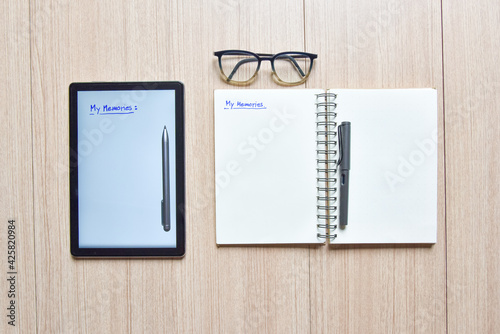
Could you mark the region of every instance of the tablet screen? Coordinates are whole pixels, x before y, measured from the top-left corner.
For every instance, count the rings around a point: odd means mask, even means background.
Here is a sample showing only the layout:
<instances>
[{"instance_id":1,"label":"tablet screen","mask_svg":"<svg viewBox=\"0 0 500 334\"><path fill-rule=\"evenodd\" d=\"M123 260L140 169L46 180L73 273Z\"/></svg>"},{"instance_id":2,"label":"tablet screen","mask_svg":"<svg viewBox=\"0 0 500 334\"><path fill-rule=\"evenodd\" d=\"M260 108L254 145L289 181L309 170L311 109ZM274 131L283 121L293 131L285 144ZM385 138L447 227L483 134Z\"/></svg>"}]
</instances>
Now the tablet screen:
<instances>
[{"instance_id":1,"label":"tablet screen","mask_svg":"<svg viewBox=\"0 0 500 334\"><path fill-rule=\"evenodd\" d=\"M70 136L77 139L70 151L70 163L74 164L72 172L72 201L76 199L77 213L72 213L72 242L77 241L77 245L72 245L72 253L76 256L173 256L184 250L184 225L183 208L184 200L183 125L181 83L103 83L71 84L70 89L70 112L74 117L70 119ZM77 240L73 240L73 232L77 233ZM73 225L73 217L77 223Z\"/></svg>"}]
</instances>

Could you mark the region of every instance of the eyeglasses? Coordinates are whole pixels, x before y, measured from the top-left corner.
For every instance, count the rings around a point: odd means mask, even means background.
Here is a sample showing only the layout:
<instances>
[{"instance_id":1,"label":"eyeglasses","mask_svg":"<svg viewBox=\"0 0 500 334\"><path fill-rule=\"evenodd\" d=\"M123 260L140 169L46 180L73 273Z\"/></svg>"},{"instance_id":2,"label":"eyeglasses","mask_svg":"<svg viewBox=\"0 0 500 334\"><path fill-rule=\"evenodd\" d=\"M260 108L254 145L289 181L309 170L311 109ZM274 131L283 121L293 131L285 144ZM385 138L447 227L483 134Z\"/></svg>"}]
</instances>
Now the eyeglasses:
<instances>
[{"instance_id":1,"label":"eyeglasses","mask_svg":"<svg viewBox=\"0 0 500 334\"><path fill-rule=\"evenodd\" d=\"M301 52L288 51L275 54L258 54L247 51L239 50L225 50L223 51L213 52L218 58L220 73L222 77L227 83L237 85L248 85L254 81L262 61L271 61L272 77L278 83L284 85L299 85L306 81L309 75L313 65L313 60L317 58L316 54Z\"/></svg>"}]
</instances>

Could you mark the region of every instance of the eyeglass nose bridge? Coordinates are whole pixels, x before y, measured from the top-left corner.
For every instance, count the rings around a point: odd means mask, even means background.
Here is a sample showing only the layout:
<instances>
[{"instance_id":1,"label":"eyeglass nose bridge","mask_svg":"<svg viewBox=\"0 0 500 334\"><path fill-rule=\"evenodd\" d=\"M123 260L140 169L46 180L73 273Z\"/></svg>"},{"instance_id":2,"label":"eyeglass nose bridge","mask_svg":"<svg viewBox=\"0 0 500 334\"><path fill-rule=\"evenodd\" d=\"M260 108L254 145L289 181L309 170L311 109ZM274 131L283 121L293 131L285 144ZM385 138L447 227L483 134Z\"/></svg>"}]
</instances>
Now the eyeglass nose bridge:
<instances>
[{"instance_id":1,"label":"eyeglass nose bridge","mask_svg":"<svg viewBox=\"0 0 500 334\"><path fill-rule=\"evenodd\" d=\"M272 54L268 54L258 53L258 57L259 63L258 62L257 72L259 71L260 67L262 61L269 61L271 65L271 69L272 71L271 75L273 78L277 76L277 75L275 71L274 60L276 55Z\"/></svg>"},{"instance_id":2,"label":"eyeglass nose bridge","mask_svg":"<svg viewBox=\"0 0 500 334\"><path fill-rule=\"evenodd\" d=\"M260 60L270 61L272 62L275 55L271 54L267 54L260 53L256 54L259 56Z\"/></svg>"}]
</instances>

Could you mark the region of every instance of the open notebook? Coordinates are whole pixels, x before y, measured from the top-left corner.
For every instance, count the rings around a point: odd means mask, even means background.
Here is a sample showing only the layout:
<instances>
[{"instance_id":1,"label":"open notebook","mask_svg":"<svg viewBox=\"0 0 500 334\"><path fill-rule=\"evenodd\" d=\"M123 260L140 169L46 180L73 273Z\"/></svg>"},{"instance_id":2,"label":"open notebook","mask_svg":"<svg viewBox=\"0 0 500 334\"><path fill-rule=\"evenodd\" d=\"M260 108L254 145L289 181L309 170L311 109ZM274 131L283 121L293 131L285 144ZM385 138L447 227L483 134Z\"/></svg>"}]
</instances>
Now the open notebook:
<instances>
[{"instance_id":1,"label":"open notebook","mask_svg":"<svg viewBox=\"0 0 500 334\"><path fill-rule=\"evenodd\" d=\"M214 94L215 128L216 240L217 244L313 244L326 242L344 244L381 243L435 243L437 234L437 95L435 89L333 89L329 90L307 89L253 90L240 89L236 90L216 90ZM351 122L350 167L348 206L348 225L341 228L338 223L339 183L338 127L343 121Z\"/></svg>"}]
</instances>

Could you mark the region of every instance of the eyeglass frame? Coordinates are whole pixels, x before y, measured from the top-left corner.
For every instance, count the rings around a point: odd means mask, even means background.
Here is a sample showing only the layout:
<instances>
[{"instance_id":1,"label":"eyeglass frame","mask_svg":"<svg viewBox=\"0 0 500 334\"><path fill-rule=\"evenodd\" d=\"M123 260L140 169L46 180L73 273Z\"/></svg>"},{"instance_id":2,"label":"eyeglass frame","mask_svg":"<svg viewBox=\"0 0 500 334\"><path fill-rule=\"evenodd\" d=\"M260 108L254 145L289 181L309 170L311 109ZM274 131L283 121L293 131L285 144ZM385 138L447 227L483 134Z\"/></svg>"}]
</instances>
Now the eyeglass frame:
<instances>
[{"instance_id":1,"label":"eyeglass frame","mask_svg":"<svg viewBox=\"0 0 500 334\"><path fill-rule=\"evenodd\" d=\"M218 57L219 68L221 76L227 83L240 86L251 84L256 78L262 61L270 61L271 65L273 80L282 85L290 86L299 85L305 82L309 76L311 72L314 60L318 57L317 54L297 51L289 51L281 52L276 54L256 53L244 50L223 50L221 51L214 52L214 56ZM238 61L230 76L231 77L226 76L222 67L222 56L227 54L238 53L237 55L248 55L257 59L258 63L255 72L252 77L245 81L235 81L231 79L232 75L238 68L240 66ZM307 57L311 60L307 74L304 74L302 70L298 65L293 57L290 57L298 70L300 71L303 77L300 81L291 83L282 80L277 74L275 70L274 63L275 59L286 54L295 54ZM246 60L240 60L244 62L253 61L253 59L249 58Z\"/></svg>"}]
</instances>

